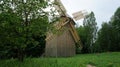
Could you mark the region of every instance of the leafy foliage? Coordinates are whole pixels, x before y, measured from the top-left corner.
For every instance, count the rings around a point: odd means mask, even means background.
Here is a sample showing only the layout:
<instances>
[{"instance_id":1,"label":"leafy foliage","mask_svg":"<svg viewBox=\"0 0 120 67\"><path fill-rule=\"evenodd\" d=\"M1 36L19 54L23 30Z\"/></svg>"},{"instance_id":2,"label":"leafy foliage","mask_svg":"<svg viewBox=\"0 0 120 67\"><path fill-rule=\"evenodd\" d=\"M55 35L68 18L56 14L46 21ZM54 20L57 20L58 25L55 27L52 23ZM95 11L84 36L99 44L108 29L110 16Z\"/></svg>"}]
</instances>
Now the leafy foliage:
<instances>
[{"instance_id":1,"label":"leafy foliage","mask_svg":"<svg viewBox=\"0 0 120 67\"><path fill-rule=\"evenodd\" d=\"M110 22L110 23L112 26L114 31L113 32L113 36L115 36L111 39L113 40L112 43L114 46L114 48L112 48L112 51L120 51L120 38L119 40L120 36L120 6L116 11Z\"/></svg>"},{"instance_id":2,"label":"leafy foliage","mask_svg":"<svg viewBox=\"0 0 120 67\"><path fill-rule=\"evenodd\" d=\"M47 32L47 27L49 26L47 12L44 11L44 10L48 5L46 0L1 0L0 3L0 34L0 51L1 55L0 58L6 58L15 57L13 56L18 57L18 59L22 61L24 57L27 50L29 49L30 51L33 50L28 48L34 48L38 46L38 45L40 46L38 51L43 51L39 53L41 54L37 54L40 56L44 51L44 46L41 45L45 45L45 41L44 41L46 30ZM3 56L8 55L5 57ZM13 51L12 52L12 53L9 52ZM41 40L42 39L44 40Z\"/></svg>"},{"instance_id":3,"label":"leafy foliage","mask_svg":"<svg viewBox=\"0 0 120 67\"><path fill-rule=\"evenodd\" d=\"M120 51L120 39L119 41L120 35L120 7L116 10L115 14L114 14L109 22L110 23L105 22L102 24L102 28L100 29L98 33L98 37L96 43L96 49L95 47L96 51L96 52L100 52L111 51Z\"/></svg>"},{"instance_id":4,"label":"leafy foliage","mask_svg":"<svg viewBox=\"0 0 120 67\"><path fill-rule=\"evenodd\" d=\"M114 30L113 30L112 26L108 23L104 22L102 25L102 27L99 31L98 33L98 37L96 43L96 52L99 51L97 52L110 51L113 43L112 42L114 36L113 35ZM98 49L100 50L97 50Z\"/></svg>"},{"instance_id":5,"label":"leafy foliage","mask_svg":"<svg viewBox=\"0 0 120 67\"><path fill-rule=\"evenodd\" d=\"M83 24L84 22L83 26L82 26L77 29L80 37L83 44L83 53L94 52L101 52L116 51L120 51L120 39L119 41L120 35L120 7L119 7L114 14L109 22L103 22L102 27L103 28L99 29L98 34L97 32L97 28L95 20L94 14L92 13L86 17L85 18ZM95 34L97 33L97 35Z\"/></svg>"},{"instance_id":6,"label":"leafy foliage","mask_svg":"<svg viewBox=\"0 0 120 67\"><path fill-rule=\"evenodd\" d=\"M94 16L94 14L92 11L90 14L85 17L83 23L83 28L82 26L78 28L78 30L81 40L83 43L83 47L82 52L84 53L88 53L93 52L93 49L96 38L97 28L97 24L95 20L96 20Z\"/></svg>"}]
</instances>

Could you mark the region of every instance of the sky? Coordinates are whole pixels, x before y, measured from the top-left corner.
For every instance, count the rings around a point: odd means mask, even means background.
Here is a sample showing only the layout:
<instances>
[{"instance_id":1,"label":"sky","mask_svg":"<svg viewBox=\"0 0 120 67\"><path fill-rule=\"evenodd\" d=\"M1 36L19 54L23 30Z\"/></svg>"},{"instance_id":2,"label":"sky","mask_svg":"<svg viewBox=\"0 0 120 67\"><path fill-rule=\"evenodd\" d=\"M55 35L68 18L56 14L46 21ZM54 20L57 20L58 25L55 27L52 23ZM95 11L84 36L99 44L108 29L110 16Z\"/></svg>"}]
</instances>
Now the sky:
<instances>
[{"instance_id":1,"label":"sky","mask_svg":"<svg viewBox=\"0 0 120 67\"><path fill-rule=\"evenodd\" d=\"M108 22L118 7L120 7L120 0L61 0L63 4L66 9L68 14L72 17L72 13L83 10L86 10L88 13L92 11L94 12L96 19L96 21L99 27L100 28L103 21ZM82 24L83 19L75 22L79 25L82 25L83 23Z\"/></svg>"}]
</instances>

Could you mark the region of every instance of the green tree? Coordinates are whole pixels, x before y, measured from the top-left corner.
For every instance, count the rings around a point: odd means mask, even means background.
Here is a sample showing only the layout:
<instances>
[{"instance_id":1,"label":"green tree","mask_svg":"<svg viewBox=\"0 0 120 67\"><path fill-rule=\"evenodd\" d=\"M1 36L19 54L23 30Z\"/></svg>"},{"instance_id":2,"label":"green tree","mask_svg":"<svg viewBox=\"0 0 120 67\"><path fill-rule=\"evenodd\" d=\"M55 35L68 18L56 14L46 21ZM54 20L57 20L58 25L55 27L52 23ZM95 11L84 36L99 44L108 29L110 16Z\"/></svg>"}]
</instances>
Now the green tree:
<instances>
[{"instance_id":1,"label":"green tree","mask_svg":"<svg viewBox=\"0 0 120 67\"><path fill-rule=\"evenodd\" d=\"M37 39L33 38L33 36L35 37L40 36L44 36L46 31L47 31L47 27L49 26L48 23L48 19L47 14L44 10L48 5L46 0L1 0L0 3L0 35L1 33L0 38L1 36L0 44L3 44L3 46L1 46L1 48L4 47L16 49L18 53L18 59L22 61L23 61L25 48L29 45L32 44L35 46L39 44L39 40L35 40ZM4 50L8 52L10 51ZM4 46L5 44L6 46L6 47ZM2 51L2 52L6 53L3 51Z\"/></svg>"},{"instance_id":2,"label":"green tree","mask_svg":"<svg viewBox=\"0 0 120 67\"><path fill-rule=\"evenodd\" d=\"M113 51L120 51L120 39L119 41L120 35L120 7L116 10L115 14L114 14L109 22L108 24L108 22L104 22L102 25L102 27L99 31L98 33L98 37L96 43L96 48L97 52ZM97 50L98 49L100 50Z\"/></svg>"},{"instance_id":3,"label":"green tree","mask_svg":"<svg viewBox=\"0 0 120 67\"><path fill-rule=\"evenodd\" d=\"M85 38L86 33L85 35L85 30L84 26L79 26L81 27L76 28L78 34L80 38L82 46L84 47L84 45L86 41L86 36ZM81 53L81 49L80 48L76 46L76 53ZM83 49L84 49L84 48L83 47Z\"/></svg>"},{"instance_id":4,"label":"green tree","mask_svg":"<svg viewBox=\"0 0 120 67\"><path fill-rule=\"evenodd\" d=\"M91 52L92 54L93 50L93 46L96 40L97 26L96 20L93 12L92 12L84 18L83 25L85 29L84 31L85 31L84 35L85 33L85 38L86 38L84 43L85 43L83 46L83 51L88 52L86 53Z\"/></svg>"},{"instance_id":5,"label":"green tree","mask_svg":"<svg viewBox=\"0 0 120 67\"><path fill-rule=\"evenodd\" d=\"M113 43L113 38L114 36L113 35L114 31L110 23L105 22L102 24L102 28L101 28L98 33L98 37L96 43L96 50L97 52L101 52L110 51L113 46L112 43L113 45L112 41ZM98 49L100 50L97 50Z\"/></svg>"},{"instance_id":6,"label":"green tree","mask_svg":"<svg viewBox=\"0 0 120 67\"><path fill-rule=\"evenodd\" d=\"M0 49L1 49L0 52L1 50L1 55L4 55L1 57L7 56L5 57L9 57L9 53L8 55L9 51L10 53L11 47L12 49L14 44L12 43L15 42L17 43L16 40L17 35L16 37L17 33L17 28L20 28L15 26L17 25L18 27L20 24L19 25L20 19L19 17L16 17L16 14L13 14L9 12L10 13L4 12L3 11L0 15L0 46L1 44ZM15 20L17 21L14 21Z\"/></svg>"},{"instance_id":7,"label":"green tree","mask_svg":"<svg viewBox=\"0 0 120 67\"><path fill-rule=\"evenodd\" d=\"M114 41L112 41L114 45L113 44L114 48L113 46L112 51L120 51L120 38L119 40L120 36L120 7L119 7L114 14L111 20L110 21L111 26L112 25L114 32L113 36L114 34L113 40Z\"/></svg>"}]
</instances>

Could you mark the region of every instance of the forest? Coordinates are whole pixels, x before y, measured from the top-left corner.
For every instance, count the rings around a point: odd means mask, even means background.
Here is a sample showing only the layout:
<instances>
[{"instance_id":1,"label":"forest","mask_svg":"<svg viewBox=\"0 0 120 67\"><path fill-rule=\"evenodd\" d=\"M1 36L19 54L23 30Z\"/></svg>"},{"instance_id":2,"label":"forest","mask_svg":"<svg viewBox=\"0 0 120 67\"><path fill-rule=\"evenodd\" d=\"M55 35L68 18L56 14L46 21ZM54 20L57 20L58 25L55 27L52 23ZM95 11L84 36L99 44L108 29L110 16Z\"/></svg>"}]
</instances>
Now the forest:
<instances>
[{"instance_id":1,"label":"forest","mask_svg":"<svg viewBox=\"0 0 120 67\"><path fill-rule=\"evenodd\" d=\"M92 12L87 16L85 17L83 22L83 26L78 27L77 30L81 39L81 40L83 44L83 48L81 52L83 53L87 53L102 52L109 52L120 51L120 40L119 42L120 34L120 24L119 26L120 22L120 7L119 7L109 21L110 22L104 22L104 20L101 26L101 28L98 28L95 16L93 12Z\"/></svg>"},{"instance_id":2,"label":"forest","mask_svg":"<svg viewBox=\"0 0 120 67\"><path fill-rule=\"evenodd\" d=\"M51 9L51 13L50 13L47 11L44 10L48 7L54 6L49 2L45 0L0 0L0 60L11 59L11 58L16 59L16 57L19 61L23 61L26 58L37 58L43 56L43 55L45 51L45 44L46 44L45 40L46 36L46 32L48 31L48 28L53 28L51 25L52 21L54 24L57 19L58 21L58 18L54 17L55 13ZM112 52L119 52L120 50L120 7L118 7L111 18L108 22L104 21L100 29L97 25L97 24L94 12L92 12L85 17L83 21L83 26L77 27L76 28L77 31L79 36L82 43L83 48L81 49L80 50L77 46L76 49L76 53L79 54L86 54L91 53L91 54L95 53ZM51 22L48 15L51 14L54 18L50 19L52 20Z\"/></svg>"}]
</instances>

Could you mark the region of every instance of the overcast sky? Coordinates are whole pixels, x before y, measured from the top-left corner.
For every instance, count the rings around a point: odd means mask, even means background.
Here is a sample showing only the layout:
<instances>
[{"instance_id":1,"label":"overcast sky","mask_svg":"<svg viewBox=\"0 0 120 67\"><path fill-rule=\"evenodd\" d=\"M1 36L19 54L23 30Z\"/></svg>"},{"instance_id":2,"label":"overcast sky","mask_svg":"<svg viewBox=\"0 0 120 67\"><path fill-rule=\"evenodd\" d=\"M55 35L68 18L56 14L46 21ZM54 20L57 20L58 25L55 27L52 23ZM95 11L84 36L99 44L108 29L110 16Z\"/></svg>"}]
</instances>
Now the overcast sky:
<instances>
[{"instance_id":1,"label":"overcast sky","mask_svg":"<svg viewBox=\"0 0 120 67\"><path fill-rule=\"evenodd\" d=\"M66 9L68 14L72 17L72 13L82 10L85 10L89 12L92 11L95 13L96 20L99 27L100 27L103 21L109 21L111 17L114 13L119 6L120 8L120 0L61 0ZM82 21L80 20L81 21L75 21L79 24L82 25Z\"/></svg>"}]
</instances>

